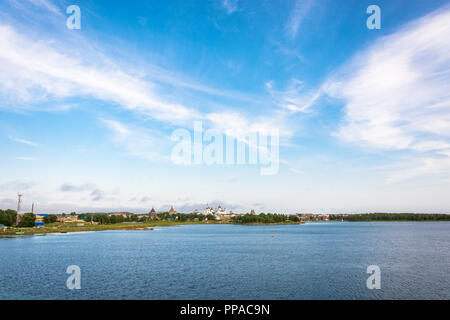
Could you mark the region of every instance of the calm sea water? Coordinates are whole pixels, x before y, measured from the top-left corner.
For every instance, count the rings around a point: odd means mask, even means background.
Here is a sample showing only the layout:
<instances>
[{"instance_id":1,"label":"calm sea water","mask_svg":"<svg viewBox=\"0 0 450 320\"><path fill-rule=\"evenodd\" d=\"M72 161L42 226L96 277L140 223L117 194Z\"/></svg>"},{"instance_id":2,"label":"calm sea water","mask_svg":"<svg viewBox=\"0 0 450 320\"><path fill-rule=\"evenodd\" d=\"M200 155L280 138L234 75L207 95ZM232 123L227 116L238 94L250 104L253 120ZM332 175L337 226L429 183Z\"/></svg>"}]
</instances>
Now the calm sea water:
<instances>
[{"instance_id":1,"label":"calm sea water","mask_svg":"<svg viewBox=\"0 0 450 320\"><path fill-rule=\"evenodd\" d=\"M450 299L450 223L405 222L379 223L315 223L303 225L275 226L197 225L157 228L153 231L111 231L40 236L23 236L0 239L0 299ZM378 265L381 269L381 290L369 290L366 286L367 275L366 268L370 265ZM81 290L68 290L66 268L70 265L78 265L81 269Z\"/></svg>"}]
</instances>

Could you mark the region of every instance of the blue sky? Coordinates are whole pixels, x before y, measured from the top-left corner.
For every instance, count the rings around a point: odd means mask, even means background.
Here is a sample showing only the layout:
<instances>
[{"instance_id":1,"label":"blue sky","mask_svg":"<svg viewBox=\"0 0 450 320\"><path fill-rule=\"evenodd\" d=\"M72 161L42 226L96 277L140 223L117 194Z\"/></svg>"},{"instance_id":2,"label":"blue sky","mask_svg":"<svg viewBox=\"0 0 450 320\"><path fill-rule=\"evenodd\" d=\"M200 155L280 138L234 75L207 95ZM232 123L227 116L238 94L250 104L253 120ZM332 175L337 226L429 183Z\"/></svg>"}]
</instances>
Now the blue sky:
<instances>
[{"instance_id":1,"label":"blue sky","mask_svg":"<svg viewBox=\"0 0 450 320\"><path fill-rule=\"evenodd\" d=\"M0 208L15 208L17 191L24 193L24 208L34 202L39 212L120 211L148 212L151 207L165 211L172 205L180 211L202 210L207 203L236 211L279 212L450 212L450 10L448 1L435 0L423 1L320 1L306 0L272 1L217 0L205 1L132 1L124 6L123 1L97 1L5 0L0 3L0 142L3 152L0 158ZM279 131L279 171L273 175L260 175L260 165L247 164L177 165L169 158L175 145L170 136L177 129L193 130L193 121L201 121L205 129L215 129L227 136L256 132L262 134L275 129ZM66 8L73 3L81 8L81 30L71 30L66 27ZM373 3L381 8L381 30L368 30L366 8Z\"/></svg>"}]
</instances>

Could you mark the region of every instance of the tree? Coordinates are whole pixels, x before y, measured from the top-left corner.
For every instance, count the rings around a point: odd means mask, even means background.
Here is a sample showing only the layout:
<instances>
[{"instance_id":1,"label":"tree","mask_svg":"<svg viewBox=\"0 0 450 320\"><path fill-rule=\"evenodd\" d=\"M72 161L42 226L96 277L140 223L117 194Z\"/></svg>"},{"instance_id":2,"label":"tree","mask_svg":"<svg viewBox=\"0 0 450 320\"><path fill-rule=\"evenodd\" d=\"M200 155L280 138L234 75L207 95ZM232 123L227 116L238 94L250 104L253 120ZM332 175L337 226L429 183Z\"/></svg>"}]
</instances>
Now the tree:
<instances>
[{"instance_id":1,"label":"tree","mask_svg":"<svg viewBox=\"0 0 450 320\"><path fill-rule=\"evenodd\" d=\"M275 214L267 213L269 214L262 214L258 215L248 214L231 218L234 223L248 224L251 223L282 223L286 222L290 219L287 215ZM290 220L293 221L297 221L293 218L295 220Z\"/></svg>"},{"instance_id":2,"label":"tree","mask_svg":"<svg viewBox=\"0 0 450 320\"><path fill-rule=\"evenodd\" d=\"M17 212L14 210L9 209L5 210L0 210L0 224L4 224L6 226L11 226L15 225L17 217Z\"/></svg>"},{"instance_id":3,"label":"tree","mask_svg":"<svg viewBox=\"0 0 450 320\"><path fill-rule=\"evenodd\" d=\"M46 224L55 223L57 220L57 216L53 214L46 216L43 218L44 223Z\"/></svg>"},{"instance_id":4,"label":"tree","mask_svg":"<svg viewBox=\"0 0 450 320\"><path fill-rule=\"evenodd\" d=\"M106 214L95 214L93 218L94 223L95 222L98 222L100 224L110 224L110 217Z\"/></svg>"},{"instance_id":5,"label":"tree","mask_svg":"<svg viewBox=\"0 0 450 320\"><path fill-rule=\"evenodd\" d=\"M35 225L36 216L32 213L24 213L26 214L22 215L21 219L18 225L18 227L34 227Z\"/></svg>"}]
</instances>

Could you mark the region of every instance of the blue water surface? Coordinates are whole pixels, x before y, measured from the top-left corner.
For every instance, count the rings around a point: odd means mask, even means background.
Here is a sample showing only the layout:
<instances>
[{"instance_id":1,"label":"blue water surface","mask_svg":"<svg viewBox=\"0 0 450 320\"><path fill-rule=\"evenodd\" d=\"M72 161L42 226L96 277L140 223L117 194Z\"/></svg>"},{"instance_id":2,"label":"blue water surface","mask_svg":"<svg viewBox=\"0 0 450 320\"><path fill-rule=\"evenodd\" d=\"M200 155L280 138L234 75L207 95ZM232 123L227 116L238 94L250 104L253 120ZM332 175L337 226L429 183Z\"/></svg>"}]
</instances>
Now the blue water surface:
<instances>
[{"instance_id":1,"label":"blue water surface","mask_svg":"<svg viewBox=\"0 0 450 320\"><path fill-rule=\"evenodd\" d=\"M370 223L324 222L299 225L265 226L215 225L191 225L156 228L152 231L111 231L59 234L51 234L44 236L20 236L0 238L0 299L450 299L450 222L376 222ZM69 275L65 271L70 264L81 268L81 290L69 290L65 284ZM381 271L381 289L369 290L365 284L369 276L366 272L368 265L378 265Z\"/></svg>"}]
</instances>

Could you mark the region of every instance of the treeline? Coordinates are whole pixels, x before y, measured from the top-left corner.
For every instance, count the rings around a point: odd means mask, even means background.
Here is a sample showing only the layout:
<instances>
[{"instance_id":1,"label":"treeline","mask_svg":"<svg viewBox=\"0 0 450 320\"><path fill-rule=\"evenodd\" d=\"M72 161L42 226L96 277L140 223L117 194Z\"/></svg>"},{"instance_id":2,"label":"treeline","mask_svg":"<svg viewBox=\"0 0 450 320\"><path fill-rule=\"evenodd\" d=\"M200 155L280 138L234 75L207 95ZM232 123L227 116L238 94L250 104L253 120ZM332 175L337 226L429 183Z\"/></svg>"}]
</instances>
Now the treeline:
<instances>
[{"instance_id":1,"label":"treeline","mask_svg":"<svg viewBox=\"0 0 450 320\"><path fill-rule=\"evenodd\" d=\"M188 213L190 214L182 213L177 213L175 216L177 217L177 221L183 222L192 221L203 221L207 220L210 221L215 220L215 217L211 214L205 216L205 215L194 213ZM158 214L158 218L161 220L169 220L172 216L167 212L163 213Z\"/></svg>"},{"instance_id":2,"label":"treeline","mask_svg":"<svg viewBox=\"0 0 450 320\"><path fill-rule=\"evenodd\" d=\"M371 213L369 214L352 214L344 216L340 215L330 215L330 220L341 220L353 222L360 221L450 221L450 214L425 214L403 213Z\"/></svg>"},{"instance_id":3,"label":"treeline","mask_svg":"<svg viewBox=\"0 0 450 320\"><path fill-rule=\"evenodd\" d=\"M176 220L181 222L194 221L203 221L206 219L211 220L215 219L213 215L204 216L204 215L192 213L188 214L178 213L176 215L172 215L167 212L159 213L154 217L147 215L143 216L139 216L135 214L129 214L125 217L121 215L113 215L102 213L94 213L78 214L79 218L87 222L96 222L100 224L113 224L127 222L147 222L155 220L159 220L164 221L170 220L176 217Z\"/></svg>"},{"instance_id":4,"label":"treeline","mask_svg":"<svg viewBox=\"0 0 450 320\"><path fill-rule=\"evenodd\" d=\"M21 216L19 223L18 222L17 227L23 228L24 227L34 227L36 218L35 214L31 213L26 213L22 215Z\"/></svg>"},{"instance_id":5,"label":"treeline","mask_svg":"<svg viewBox=\"0 0 450 320\"><path fill-rule=\"evenodd\" d=\"M47 216L44 216L43 220L45 224L55 223L57 220L57 215L51 214Z\"/></svg>"},{"instance_id":6,"label":"treeline","mask_svg":"<svg viewBox=\"0 0 450 320\"><path fill-rule=\"evenodd\" d=\"M0 208L0 224L2 224L9 227L12 226L16 225L17 213L15 210L8 209L6 210L1 210Z\"/></svg>"},{"instance_id":7,"label":"treeline","mask_svg":"<svg viewBox=\"0 0 450 320\"><path fill-rule=\"evenodd\" d=\"M16 226L17 214L18 213L14 210L9 209L5 210L0 210L0 224L2 224L9 227ZM34 227L36 218L34 214L32 213L26 213L20 216L22 217L17 225L17 227Z\"/></svg>"},{"instance_id":8,"label":"treeline","mask_svg":"<svg viewBox=\"0 0 450 320\"><path fill-rule=\"evenodd\" d=\"M127 222L144 222L147 220L145 219L139 219L138 215L131 214L126 217L125 217L121 215L112 215L101 213L90 213L86 214L83 214L79 215L79 219L84 217L84 221L89 222L96 222L100 224L113 224Z\"/></svg>"},{"instance_id":9,"label":"treeline","mask_svg":"<svg viewBox=\"0 0 450 320\"><path fill-rule=\"evenodd\" d=\"M234 223L242 224L261 223L265 224L274 223L300 222L299 216L291 216L278 214L274 214L268 213L269 214L262 213L258 215L247 214L239 216L233 217L230 219Z\"/></svg>"}]
</instances>

